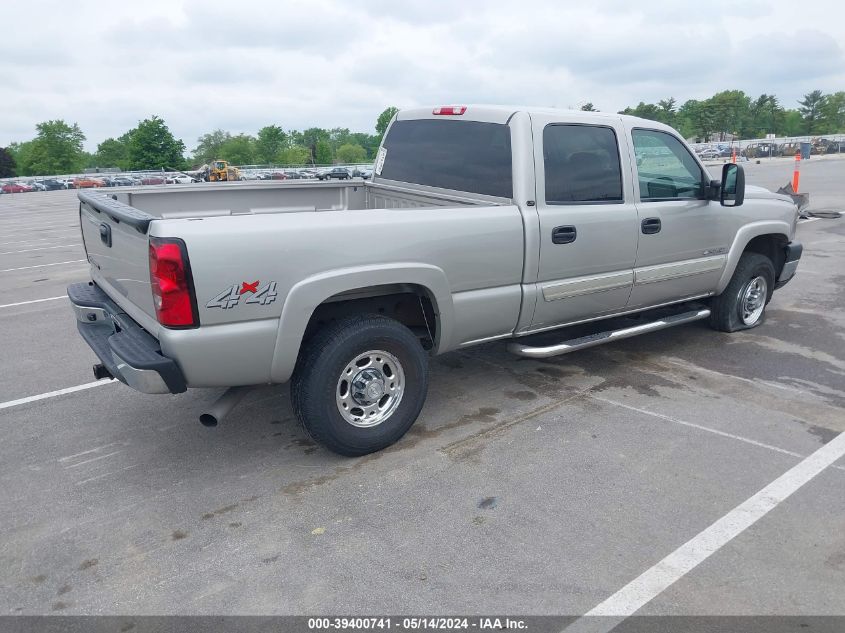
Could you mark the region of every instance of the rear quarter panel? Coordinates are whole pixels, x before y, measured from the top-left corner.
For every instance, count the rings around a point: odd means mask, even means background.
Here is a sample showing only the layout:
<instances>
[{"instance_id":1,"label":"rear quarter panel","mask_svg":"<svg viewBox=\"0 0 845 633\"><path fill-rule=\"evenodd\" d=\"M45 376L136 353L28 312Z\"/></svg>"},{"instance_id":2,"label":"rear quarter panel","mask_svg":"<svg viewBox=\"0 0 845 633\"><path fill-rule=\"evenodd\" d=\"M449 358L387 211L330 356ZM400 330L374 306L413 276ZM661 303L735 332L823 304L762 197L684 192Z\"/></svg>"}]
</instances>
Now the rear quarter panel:
<instances>
[{"instance_id":1,"label":"rear quarter panel","mask_svg":"<svg viewBox=\"0 0 845 633\"><path fill-rule=\"evenodd\" d=\"M318 304L336 293L383 283L417 283L429 289L442 323L436 351L440 353L469 341L508 334L516 325L520 309L523 260L523 232L521 215L516 205L431 208L347 210L271 215L252 215L157 221L151 226L151 234L185 239L193 273L201 326L198 330L161 331L162 351L178 360L191 386L222 386L286 381L290 376L309 317ZM271 284L277 294L271 301L247 303L254 286L260 290ZM221 294L238 301L220 302Z\"/></svg>"}]
</instances>

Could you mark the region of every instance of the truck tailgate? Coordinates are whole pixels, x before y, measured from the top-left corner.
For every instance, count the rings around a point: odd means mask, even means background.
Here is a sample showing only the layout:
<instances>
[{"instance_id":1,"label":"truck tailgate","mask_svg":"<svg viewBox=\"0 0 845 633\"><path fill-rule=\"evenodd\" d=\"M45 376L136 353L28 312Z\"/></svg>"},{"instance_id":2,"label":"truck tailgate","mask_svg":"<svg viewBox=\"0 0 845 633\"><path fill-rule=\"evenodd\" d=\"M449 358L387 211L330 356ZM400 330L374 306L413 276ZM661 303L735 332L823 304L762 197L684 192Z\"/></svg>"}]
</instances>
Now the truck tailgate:
<instances>
[{"instance_id":1,"label":"truck tailgate","mask_svg":"<svg viewBox=\"0 0 845 633\"><path fill-rule=\"evenodd\" d=\"M147 228L152 218L134 208L123 205L100 193L80 192L80 219L83 241L92 270L92 276L121 308L129 310L133 307L156 319L149 273L149 260Z\"/></svg>"}]
</instances>

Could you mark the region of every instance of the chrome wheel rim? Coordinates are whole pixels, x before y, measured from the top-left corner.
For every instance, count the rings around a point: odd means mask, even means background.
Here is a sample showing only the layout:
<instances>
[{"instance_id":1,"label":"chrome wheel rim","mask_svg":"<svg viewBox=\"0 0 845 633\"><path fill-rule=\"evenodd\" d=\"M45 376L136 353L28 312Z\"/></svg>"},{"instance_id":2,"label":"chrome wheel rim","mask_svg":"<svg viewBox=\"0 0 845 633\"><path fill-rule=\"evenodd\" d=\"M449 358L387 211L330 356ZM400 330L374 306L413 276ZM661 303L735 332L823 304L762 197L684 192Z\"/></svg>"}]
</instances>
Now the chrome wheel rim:
<instances>
[{"instance_id":1,"label":"chrome wheel rim","mask_svg":"<svg viewBox=\"0 0 845 633\"><path fill-rule=\"evenodd\" d=\"M395 411L401 401L404 392L405 382L404 372L401 364L395 356L382 350L371 350L358 355L345 365L337 382L336 389L336 401L339 412L345 421L354 426L362 428L368 428L376 426L388 419Z\"/></svg>"},{"instance_id":2,"label":"chrome wheel rim","mask_svg":"<svg viewBox=\"0 0 845 633\"><path fill-rule=\"evenodd\" d=\"M767 284L765 278L760 275L751 279L745 286L742 292L741 309L742 322L746 325L751 325L758 321L765 307L767 292Z\"/></svg>"}]
</instances>

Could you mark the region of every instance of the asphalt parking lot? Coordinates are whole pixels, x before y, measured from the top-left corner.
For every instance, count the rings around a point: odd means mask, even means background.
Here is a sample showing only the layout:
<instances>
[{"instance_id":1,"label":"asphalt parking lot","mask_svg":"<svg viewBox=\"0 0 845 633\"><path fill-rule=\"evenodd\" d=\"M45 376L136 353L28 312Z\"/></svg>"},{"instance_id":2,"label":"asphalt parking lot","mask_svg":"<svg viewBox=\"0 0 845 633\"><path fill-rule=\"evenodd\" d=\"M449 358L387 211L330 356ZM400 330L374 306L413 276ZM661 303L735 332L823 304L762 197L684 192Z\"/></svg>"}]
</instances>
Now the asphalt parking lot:
<instances>
[{"instance_id":1,"label":"asphalt parking lot","mask_svg":"<svg viewBox=\"0 0 845 633\"><path fill-rule=\"evenodd\" d=\"M294 421L285 387L258 388L216 429L200 426L197 416L221 391L193 391L175 396L142 395L116 382L91 385L94 356L79 337L63 291L67 284L87 278L74 191L0 195L0 326L3 336L0 394L0 614L300 614L452 613L581 614L591 611L718 521L845 432L845 219L801 222L797 236L805 248L797 279L775 294L763 327L729 336L695 323L542 362L512 357L499 342L434 359L427 405L409 436L387 451L358 459L341 458L311 443ZM845 615L845 460L841 456L689 569L636 609L638 614ZM845 209L845 160L806 160L800 181L817 209ZM791 180L791 163L745 164L748 182L774 188Z\"/></svg>"}]
</instances>

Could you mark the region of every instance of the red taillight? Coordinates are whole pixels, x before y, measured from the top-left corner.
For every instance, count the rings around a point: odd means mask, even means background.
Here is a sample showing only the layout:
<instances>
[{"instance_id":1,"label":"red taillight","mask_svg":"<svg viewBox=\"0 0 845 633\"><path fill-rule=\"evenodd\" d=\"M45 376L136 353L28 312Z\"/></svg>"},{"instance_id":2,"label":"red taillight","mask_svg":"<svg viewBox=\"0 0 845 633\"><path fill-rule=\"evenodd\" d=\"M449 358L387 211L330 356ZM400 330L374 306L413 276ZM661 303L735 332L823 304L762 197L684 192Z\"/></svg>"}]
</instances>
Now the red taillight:
<instances>
[{"instance_id":1,"label":"red taillight","mask_svg":"<svg viewBox=\"0 0 845 633\"><path fill-rule=\"evenodd\" d=\"M434 115L462 115L466 112L467 108L466 106L442 106L434 109L432 113Z\"/></svg>"},{"instance_id":2,"label":"red taillight","mask_svg":"<svg viewBox=\"0 0 845 633\"><path fill-rule=\"evenodd\" d=\"M150 238L149 255L150 278L157 319L163 326L179 328L198 327L198 318L189 263L185 246L183 241L175 238Z\"/></svg>"}]
</instances>

